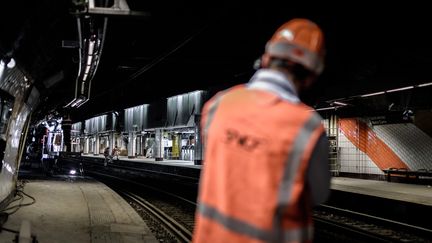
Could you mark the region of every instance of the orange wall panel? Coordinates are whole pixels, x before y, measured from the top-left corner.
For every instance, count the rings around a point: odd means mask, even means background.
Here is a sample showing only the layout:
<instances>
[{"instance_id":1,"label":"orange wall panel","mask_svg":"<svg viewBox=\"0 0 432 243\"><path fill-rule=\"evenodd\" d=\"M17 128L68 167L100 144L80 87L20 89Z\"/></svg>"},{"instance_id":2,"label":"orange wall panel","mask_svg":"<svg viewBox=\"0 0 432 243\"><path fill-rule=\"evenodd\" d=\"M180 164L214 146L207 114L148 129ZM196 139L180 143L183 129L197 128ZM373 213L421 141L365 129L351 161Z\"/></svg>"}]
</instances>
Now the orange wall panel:
<instances>
[{"instance_id":1,"label":"orange wall panel","mask_svg":"<svg viewBox=\"0 0 432 243\"><path fill-rule=\"evenodd\" d=\"M351 118L349 119L339 119L339 127L343 134L359 149L363 152L382 170L390 168L402 168L409 169L405 162L404 162L393 152L391 148L384 143L380 138L378 138L374 131L368 127L366 123L363 122L356 119Z\"/></svg>"}]
</instances>

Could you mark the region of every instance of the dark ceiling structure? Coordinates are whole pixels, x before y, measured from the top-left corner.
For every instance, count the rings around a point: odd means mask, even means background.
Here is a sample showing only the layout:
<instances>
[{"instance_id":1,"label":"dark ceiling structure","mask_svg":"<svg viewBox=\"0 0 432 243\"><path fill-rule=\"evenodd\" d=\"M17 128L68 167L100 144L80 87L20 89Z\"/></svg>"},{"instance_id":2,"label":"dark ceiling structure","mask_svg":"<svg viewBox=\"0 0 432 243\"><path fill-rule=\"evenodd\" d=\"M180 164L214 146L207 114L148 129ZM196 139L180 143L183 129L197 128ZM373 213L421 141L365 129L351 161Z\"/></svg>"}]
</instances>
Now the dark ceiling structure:
<instances>
[{"instance_id":1,"label":"dark ceiling structure","mask_svg":"<svg viewBox=\"0 0 432 243\"><path fill-rule=\"evenodd\" d=\"M190 1L154 1L128 0L129 14L105 12L90 13L88 2L79 0L46 0L36 1L14 0L1 4L0 25L0 58L15 58L18 66L24 71L41 93L41 103L34 115L38 120L49 114L70 114L76 122L104 112L152 102L162 98L199 89L217 91L235 84L247 82L254 72L253 63L262 54L266 42L276 28L289 19L297 17L309 18L322 26L326 36L326 68L313 90L303 97L307 104L318 108L334 105L334 101L345 102L347 114L372 113L395 109L432 109L431 86L418 87L432 81L430 70L432 65L432 37L428 33L432 19L426 8L419 6L396 5L379 7L373 4L342 6L316 6L312 9L309 3L294 6L287 3L281 6L279 1L266 1L260 4L232 3L221 1L202 1L198 4ZM91 75L91 85L83 92L90 98L78 108L65 106L77 97L77 86L86 74ZM85 60L90 56L99 61L87 74ZM88 1L100 7L110 7L120 1L95 1ZM96 47L79 48L80 39L85 46L92 38L101 41ZM412 88L371 96L365 94L408 87ZM88 56L82 60L83 52Z\"/></svg>"}]
</instances>

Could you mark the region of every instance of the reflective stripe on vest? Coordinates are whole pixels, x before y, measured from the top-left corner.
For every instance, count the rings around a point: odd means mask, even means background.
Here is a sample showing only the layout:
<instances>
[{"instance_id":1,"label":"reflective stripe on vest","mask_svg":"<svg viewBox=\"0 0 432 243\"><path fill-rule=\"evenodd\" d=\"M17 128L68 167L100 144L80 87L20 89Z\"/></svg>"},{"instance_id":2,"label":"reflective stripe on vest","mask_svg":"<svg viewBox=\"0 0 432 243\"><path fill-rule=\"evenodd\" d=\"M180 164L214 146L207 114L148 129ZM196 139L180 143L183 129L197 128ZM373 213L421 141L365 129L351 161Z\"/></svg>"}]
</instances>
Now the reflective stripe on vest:
<instances>
[{"instance_id":1,"label":"reflective stripe on vest","mask_svg":"<svg viewBox=\"0 0 432 243\"><path fill-rule=\"evenodd\" d=\"M278 195L277 208L274 220L273 230L269 231L260 229L242 220L231 217L204 203L200 202L198 206L198 211L202 216L213 220L225 227L227 229L242 234L246 235L252 238L264 241L279 241L286 242L300 240L312 240L313 234L313 229L311 225L304 228L290 229L282 229L282 219L284 207L289 206L292 189L294 182L295 176L298 170L304 150L308 144L309 139L317 127L321 124L321 118L315 112L310 119L304 124L295 140L292 151L289 156L282 180ZM210 108L208 120L206 122L206 126L209 126L213 117L215 111L221 99L219 97Z\"/></svg>"},{"instance_id":2,"label":"reflective stripe on vest","mask_svg":"<svg viewBox=\"0 0 432 243\"><path fill-rule=\"evenodd\" d=\"M198 209L202 216L209 218L217 222L222 225L226 228L238 233L246 235L252 238L258 239L264 241L271 241L272 233L268 231L262 230L250 224L226 215L220 212L216 209L210 206L203 203L198 204Z\"/></svg>"},{"instance_id":3,"label":"reflective stripe on vest","mask_svg":"<svg viewBox=\"0 0 432 243\"><path fill-rule=\"evenodd\" d=\"M313 235L308 233L309 229L305 229L297 235L287 235L286 232L282 232L281 225L282 225L284 210L288 207L291 202L291 198L292 190L297 173L300 166L302 156L305 148L308 144L309 139L312 134L315 130L321 123L321 119L319 115L314 112L312 116L308 121L301 129L295 141L291 152L288 157L284 173L281 184L279 188L278 198L275 217L274 220L274 230L279 239L286 239L287 237L292 240L298 239L305 240L311 240ZM302 238L295 238L300 237Z\"/></svg>"},{"instance_id":4,"label":"reflective stripe on vest","mask_svg":"<svg viewBox=\"0 0 432 243\"><path fill-rule=\"evenodd\" d=\"M216 209L201 202L198 206L198 211L205 217L213 220L221 224L226 228L238 233L249 236L249 237L260 240L270 242L275 240L274 232L263 230L245 222L223 214ZM310 226L305 228L293 229L285 230L283 234L283 242L297 241L300 239L306 240L304 241L312 240L313 234L313 228L314 227Z\"/></svg>"}]
</instances>

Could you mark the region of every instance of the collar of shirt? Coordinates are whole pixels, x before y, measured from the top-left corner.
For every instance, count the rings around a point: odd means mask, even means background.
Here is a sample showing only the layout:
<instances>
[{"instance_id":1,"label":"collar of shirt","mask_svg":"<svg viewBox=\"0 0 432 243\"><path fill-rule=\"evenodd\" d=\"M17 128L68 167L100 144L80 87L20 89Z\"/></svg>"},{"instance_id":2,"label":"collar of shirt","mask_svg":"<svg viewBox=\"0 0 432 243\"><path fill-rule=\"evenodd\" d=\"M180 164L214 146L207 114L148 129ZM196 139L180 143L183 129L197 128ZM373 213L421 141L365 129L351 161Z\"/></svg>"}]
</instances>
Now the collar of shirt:
<instances>
[{"instance_id":1,"label":"collar of shirt","mask_svg":"<svg viewBox=\"0 0 432 243\"><path fill-rule=\"evenodd\" d=\"M299 103L300 100L292 82L292 81L287 79L285 75L280 72L275 70L265 69L260 69L254 74L247 85L248 89L256 89L263 90L274 93L283 99L287 100L294 103Z\"/></svg>"}]
</instances>

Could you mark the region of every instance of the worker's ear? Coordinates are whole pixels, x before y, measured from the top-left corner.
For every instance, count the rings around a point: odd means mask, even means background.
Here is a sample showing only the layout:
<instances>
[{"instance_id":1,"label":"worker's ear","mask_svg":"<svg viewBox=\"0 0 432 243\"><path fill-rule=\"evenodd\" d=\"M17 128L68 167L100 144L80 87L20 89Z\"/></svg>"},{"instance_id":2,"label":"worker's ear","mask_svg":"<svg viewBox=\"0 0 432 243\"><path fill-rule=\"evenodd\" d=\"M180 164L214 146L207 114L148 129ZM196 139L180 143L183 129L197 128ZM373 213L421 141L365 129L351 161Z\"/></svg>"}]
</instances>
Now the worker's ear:
<instances>
[{"instance_id":1,"label":"worker's ear","mask_svg":"<svg viewBox=\"0 0 432 243\"><path fill-rule=\"evenodd\" d=\"M259 60L259 67L257 68L268 68L271 58L269 55L264 53L258 60Z\"/></svg>"}]
</instances>

